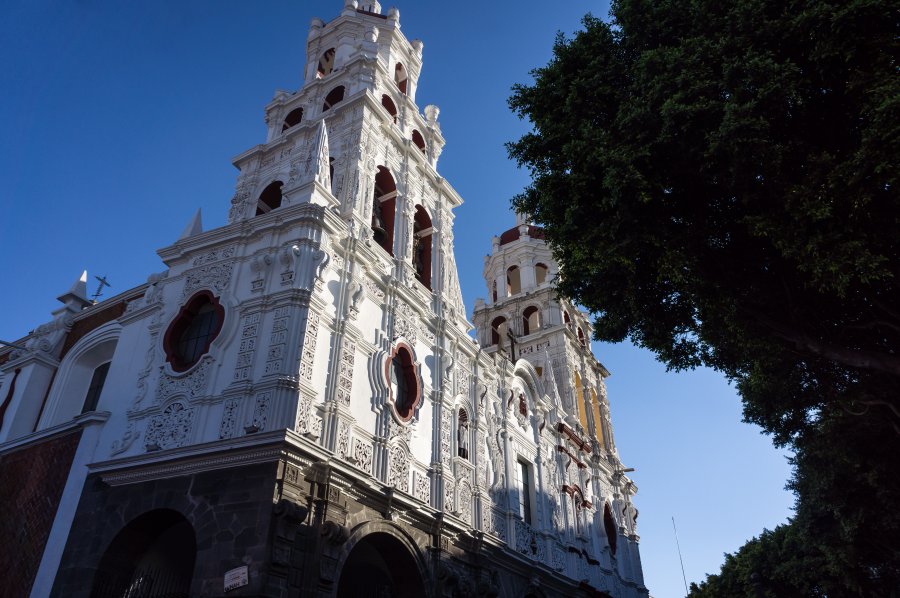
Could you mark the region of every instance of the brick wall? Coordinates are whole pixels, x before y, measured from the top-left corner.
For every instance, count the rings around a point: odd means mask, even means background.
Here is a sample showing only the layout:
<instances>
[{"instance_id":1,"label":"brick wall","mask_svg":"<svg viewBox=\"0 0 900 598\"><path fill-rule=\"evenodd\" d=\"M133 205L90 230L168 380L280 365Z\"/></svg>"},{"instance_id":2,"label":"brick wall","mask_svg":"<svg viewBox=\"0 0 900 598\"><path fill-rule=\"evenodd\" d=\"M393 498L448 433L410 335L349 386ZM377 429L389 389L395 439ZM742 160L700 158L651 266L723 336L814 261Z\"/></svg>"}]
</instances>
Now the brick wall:
<instances>
[{"instance_id":1,"label":"brick wall","mask_svg":"<svg viewBox=\"0 0 900 598\"><path fill-rule=\"evenodd\" d=\"M18 597L27 596L33 583L81 435L79 430L55 437L0 455L0 536L0 596Z\"/></svg>"}]
</instances>

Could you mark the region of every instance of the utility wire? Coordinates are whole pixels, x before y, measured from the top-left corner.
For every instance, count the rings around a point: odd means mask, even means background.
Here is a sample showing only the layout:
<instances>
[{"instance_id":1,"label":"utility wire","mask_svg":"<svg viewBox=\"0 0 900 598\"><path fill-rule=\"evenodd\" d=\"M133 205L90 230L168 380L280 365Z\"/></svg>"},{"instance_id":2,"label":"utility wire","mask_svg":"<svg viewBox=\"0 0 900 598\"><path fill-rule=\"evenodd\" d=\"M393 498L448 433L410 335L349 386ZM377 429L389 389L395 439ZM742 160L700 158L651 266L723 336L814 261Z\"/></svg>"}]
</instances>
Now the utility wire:
<instances>
[{"instance_id":1,"label":"utility wire","mask_svg":"<svg viewBox=\"0 0 900 598\"><path fill-rule=\"evenodd\" d=\"M684 569L682 556L677 536L677 530L675 524L674 516L672 516L673 529L676 541L676 545L678 549L679 558L683 577L685 591L685 595L687 598L688 591Z\"/></svg>"}]
</instances>

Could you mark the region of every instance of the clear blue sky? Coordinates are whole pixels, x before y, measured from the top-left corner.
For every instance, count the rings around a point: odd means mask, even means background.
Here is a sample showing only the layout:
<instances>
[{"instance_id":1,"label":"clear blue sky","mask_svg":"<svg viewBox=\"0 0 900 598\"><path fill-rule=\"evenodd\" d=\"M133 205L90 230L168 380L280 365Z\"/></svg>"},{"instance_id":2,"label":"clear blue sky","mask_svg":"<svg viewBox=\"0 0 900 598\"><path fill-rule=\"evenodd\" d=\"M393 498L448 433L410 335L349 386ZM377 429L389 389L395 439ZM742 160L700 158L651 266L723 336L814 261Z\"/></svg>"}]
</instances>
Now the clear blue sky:
<instances>
[{"instance_id":1,"label":"clear blue sky","mask_svg":"<svg viewBox=\"0 0 900 598\"><path fill-rule=\"evenodd\" d=\"M230 158L265 139L263 108L277 88L293 90L301 84L306 34L312 16L330 20L339 14L343 0L244 2L5 0L0 10L0 183L0 289L0 339L14 340L48 319L58 297L83 270L107 276L114 286L107 296L144 282L148 274L165 269L154 251L173 242L199 206L207 229L224 224L237 175ZM740 401L720 375L709 371L669 373L648 353L627 345L594 345L595 353L613 374L608 383L618 449L639 488L641 550L647 586L656 598L676 597L685 594L670 519L676 517L688 583L720 567L724 552L735 550L749 538L786 520L794 499L783 488L790 471L784 457L757 428L740 422ZM529 81L529 70L547 63L556 31L573 32L586 12L605 17L609 7L603 2L427 2L398 0L404 34L424 41L424 65L417 98L420 107L437 103L447 144L438 169L466 199L456 219L456 252L467 309L486 291L480 273L491 236L511 226L509 199L529 181L507 158L503 144L527 130L505 107L511 84Z\"/></svg>"}]
</instances>

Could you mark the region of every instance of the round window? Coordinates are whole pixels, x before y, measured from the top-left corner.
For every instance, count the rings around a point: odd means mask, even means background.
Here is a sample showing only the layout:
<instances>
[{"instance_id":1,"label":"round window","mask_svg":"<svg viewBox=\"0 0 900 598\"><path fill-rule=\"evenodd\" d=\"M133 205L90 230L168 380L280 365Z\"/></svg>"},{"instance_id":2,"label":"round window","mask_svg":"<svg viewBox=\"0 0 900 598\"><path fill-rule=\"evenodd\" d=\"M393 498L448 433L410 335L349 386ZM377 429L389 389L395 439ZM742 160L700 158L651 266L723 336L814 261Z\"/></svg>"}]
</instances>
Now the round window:
<instances>
[{"instance_id":1,"label":"round window","mask_svg":"<svg viewBox=\"0 0 900 598\"><path fill-rule=\"evenodd\" d=\"M224 319L224 310L217 298L208 291L201 291L193 296L182 308L169 327L164 338L164 344L167 360L175 371L185 371L197 363L203 355L207 353L211 344L220 332Z\"/></svg>"},{"instance_id":2,"label":"round window","mask_svg":"<svg viewBox=\"0 0 900 598\"><path fill-rule=\"evenodd\" d=\"M390 398L399 419L404 422L411 419L420 400L420 385L416 374L414 360L411 349L404 344L400 344L395 350L387 365L387 375L390 385Z\"/></svg>"}]
</instances>

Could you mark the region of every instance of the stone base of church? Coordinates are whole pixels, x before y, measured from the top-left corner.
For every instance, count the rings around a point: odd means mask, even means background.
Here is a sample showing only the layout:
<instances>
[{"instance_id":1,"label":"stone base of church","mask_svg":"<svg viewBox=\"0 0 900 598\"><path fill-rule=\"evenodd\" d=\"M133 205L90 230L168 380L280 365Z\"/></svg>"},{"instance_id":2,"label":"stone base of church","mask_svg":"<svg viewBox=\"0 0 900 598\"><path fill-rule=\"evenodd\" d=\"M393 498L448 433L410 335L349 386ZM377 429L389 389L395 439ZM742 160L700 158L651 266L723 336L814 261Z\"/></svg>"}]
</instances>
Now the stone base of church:
<instances>
[{"instance_id":1,"label":"stone base of church","mask_svg":"<svg viewBox=\"0 0 900 598\"><path fill-rule=\"evenodd\" d=\"M519 555L492 535L475 532L462 522L355 470L353 466L310 447L309 453L283 439L252 455L247 449L219 451L201 457L179 457L117 467L112 463L88 476L51 594L68 598L118 596L322 596L418 597L423 596L610 596L596 588L560 575L545 565ZM640 595L640 589L611 585L626 590L615 595ZM238 587L225 591L230 571ZM246 570L246 582L240 580L243 566ZM227 467L227 463L248 463Z\"/></svg>"}]
</instances>

